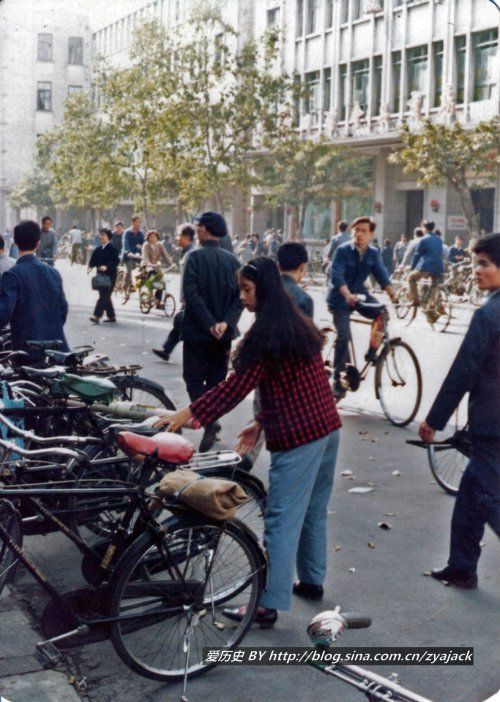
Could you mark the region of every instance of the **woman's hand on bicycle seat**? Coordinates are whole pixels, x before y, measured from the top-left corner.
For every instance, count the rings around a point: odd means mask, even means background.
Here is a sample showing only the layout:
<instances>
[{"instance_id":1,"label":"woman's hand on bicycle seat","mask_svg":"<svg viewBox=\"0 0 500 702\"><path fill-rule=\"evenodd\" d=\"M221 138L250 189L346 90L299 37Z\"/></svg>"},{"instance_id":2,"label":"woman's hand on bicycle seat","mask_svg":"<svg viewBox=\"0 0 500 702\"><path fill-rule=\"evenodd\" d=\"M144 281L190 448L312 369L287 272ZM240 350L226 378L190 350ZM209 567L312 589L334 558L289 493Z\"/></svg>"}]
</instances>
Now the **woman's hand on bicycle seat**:
<instances>
[{"instance_id":1,"label":"woman's hand on bicycle seat","mask_svg":"<svg viewBox=\"0 0 500 702\"><path fill-rule=\"evenodd\" d=\"M162 417L153 425L158 428L165 427L167 432L174 432L185 426L191 426L191 428L198 428L195 424L196 420L194 419L189 406L186 407L171 414Z\"/></svg>"}]
</instances>

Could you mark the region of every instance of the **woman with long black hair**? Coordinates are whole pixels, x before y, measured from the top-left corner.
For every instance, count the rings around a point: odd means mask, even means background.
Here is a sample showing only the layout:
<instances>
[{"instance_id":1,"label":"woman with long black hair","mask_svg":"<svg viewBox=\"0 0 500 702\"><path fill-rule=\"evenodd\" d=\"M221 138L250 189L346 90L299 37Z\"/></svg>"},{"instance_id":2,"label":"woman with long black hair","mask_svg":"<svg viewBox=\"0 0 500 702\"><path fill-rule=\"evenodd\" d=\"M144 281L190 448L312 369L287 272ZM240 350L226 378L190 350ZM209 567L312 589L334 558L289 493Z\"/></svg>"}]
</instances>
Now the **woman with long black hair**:
<instances>
[{"instance_id":1,"label":"woman with long black hair","mask_svg":"<svg viewBox=\"0 0 500 702\"><path fill-rule=\"evenodd\" d=\"M245 264L238 273L241 301L248 310L255 313L255 321L238 346L233 358L234 372L225 380L187 407L160 421L159 425L168 424L168 430L173 431L191 421L206 426L231 410L258 386L261 394L261 413L239 435L238 453L245 454L252 448L263 429L271 456L264 540L269 559L268 583L255 621L265 628L273 626L277 618L277 610L289 610L292 593L311 599L321 599L326 570L327 508L332 488L338 444L338 430L341 426L321 354L323 337L312 321L299 311L285 291L276 264L267 257L257 257ZM240 620L244 613L238 610L224 610L227 617ZM299 581L292 584L296 567Z\"/></svg>"}]
</instances>

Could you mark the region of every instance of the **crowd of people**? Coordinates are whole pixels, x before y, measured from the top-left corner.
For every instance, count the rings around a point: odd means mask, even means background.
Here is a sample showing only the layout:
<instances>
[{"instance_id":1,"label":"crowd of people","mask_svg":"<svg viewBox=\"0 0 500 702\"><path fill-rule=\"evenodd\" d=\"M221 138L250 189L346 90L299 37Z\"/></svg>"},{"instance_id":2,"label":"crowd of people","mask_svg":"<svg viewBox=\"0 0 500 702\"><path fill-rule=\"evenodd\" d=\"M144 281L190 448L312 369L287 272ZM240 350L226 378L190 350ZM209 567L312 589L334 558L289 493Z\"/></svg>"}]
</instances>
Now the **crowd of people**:
<instances>
[{"instance_id":1,"label":"crowd of people","mask_svg":"<svg viewBox=\"0 0 500 702\"><path fill-rule=\"evenodd\" d=\"M229 235L223 216L210 210L178 229L177 240L183 251L181 281L183 308L172 329L183 344L183 375L190 404L157 422L172 432L187 424L204 429L200 452L211 450L221 429L219 420L255 389L253 419L238 435L237 451L245 458L249 470L262 434L270 453L269 486L264 540L269 559L268 579L255 622L268 629L276 623L279 611L290 609L292 594L309 599L322 598L327 558L327 507L332 490L341 423L335 402L342 390L336 385L345 364L350 317L360 294L368 295L365 283L371 274L393 300L394 295L380 249L373 244L376 225L371 217L361 216L339 231L332 257L327 300L337 331L334 366L336 384L332 393L321 353L323 337L314 323L314 302L301 285L307 268L308 252L301 242L284 242L276 249L276 260L270 255L256 255L243 262L220 244ZM469 426L472 438L471 458L460 485L452 520L450 554L447 566L431 573L434 578L465 589L476 588L480 541L487 522L500 535L498 500L500 428L500 233L481 239L475 246L477 284L490 295L484 305L475 312L469 329L445 381L419 431L423 441L432 442L436 430L443 429L465 393L469 392ZM50 226L41 229L36 222L23 221L14 228L14 241L20 253L16 263L4 258L0 292L0 328L10 324L13 348L35 353L26 343L30 339L60 339L67 350L64 328L68 309L61 278L50 255ZM120 258L139 253L154 262L164 256L156 236L142 233L137 217L131 228L122 233L103 229L88 265L113 280ZM423 273L433 274L428 262L442 261L442 243L431 221L414 247L411 264L415 280ZM255 316L252 324L240 340L238 324L244 307ZM112 312L109 296L100 296L94 316ZM157 355L167 361L171 347L169 339ZM225 615L238 621L245 615L241 610L228 610ZM115 243L122 237L122 249Z\"/></svg>"}]
</instances>

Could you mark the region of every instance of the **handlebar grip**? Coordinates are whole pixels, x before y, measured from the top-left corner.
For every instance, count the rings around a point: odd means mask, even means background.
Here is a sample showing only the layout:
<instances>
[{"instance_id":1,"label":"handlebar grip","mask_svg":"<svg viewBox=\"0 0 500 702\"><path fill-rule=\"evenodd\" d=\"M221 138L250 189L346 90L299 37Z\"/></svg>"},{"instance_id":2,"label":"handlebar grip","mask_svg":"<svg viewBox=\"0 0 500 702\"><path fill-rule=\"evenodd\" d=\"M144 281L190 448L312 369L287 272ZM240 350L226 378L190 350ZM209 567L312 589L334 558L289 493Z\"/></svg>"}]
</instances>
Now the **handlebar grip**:
<instances>
[{"instance_id":1,"label":"handlebar grip","mask_svg":"<svg viewBox=\"0 0 500 702\"><path fill-rule=\"evenodd\" d=\"M371 626L372 621L370 617L366 615L358 613L354 613L350 612L346 613L342 612L341 614L345 621L348 629L358 629L367 628Z\"/></svg>"}]
</instances>

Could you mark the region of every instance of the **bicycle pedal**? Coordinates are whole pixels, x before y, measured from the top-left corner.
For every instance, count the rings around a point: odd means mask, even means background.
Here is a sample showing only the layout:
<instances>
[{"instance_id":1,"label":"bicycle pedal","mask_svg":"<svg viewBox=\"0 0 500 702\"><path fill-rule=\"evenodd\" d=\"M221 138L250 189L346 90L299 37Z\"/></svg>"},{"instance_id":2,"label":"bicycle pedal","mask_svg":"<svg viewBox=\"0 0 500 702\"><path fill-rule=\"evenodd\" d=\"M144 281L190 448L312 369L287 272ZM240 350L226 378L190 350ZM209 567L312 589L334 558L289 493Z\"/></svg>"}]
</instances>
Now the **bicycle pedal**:
<instances>
[{"instance_id":1,"label":"bicycle pedal","mask_svg":"<svg viewBox=\"0 0 500 702\"><path fill-rule=\"evenodd\" d=\"M60 662L61 658L61 653L57 647L50 641L45 641L36 644L36 657L44 667L49 666L55 666Z\"/></svg>"}]
</instances>

